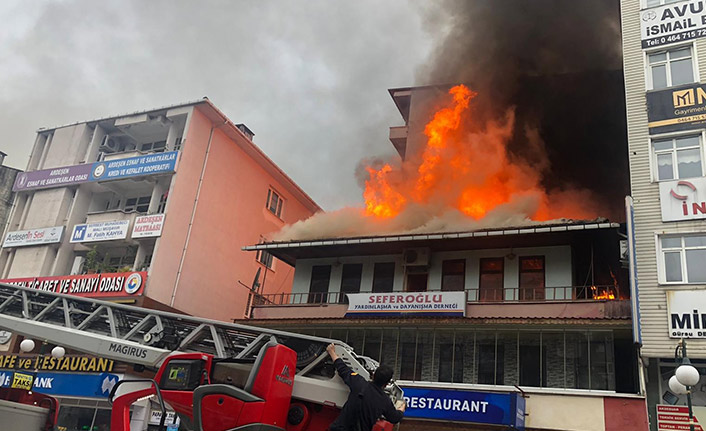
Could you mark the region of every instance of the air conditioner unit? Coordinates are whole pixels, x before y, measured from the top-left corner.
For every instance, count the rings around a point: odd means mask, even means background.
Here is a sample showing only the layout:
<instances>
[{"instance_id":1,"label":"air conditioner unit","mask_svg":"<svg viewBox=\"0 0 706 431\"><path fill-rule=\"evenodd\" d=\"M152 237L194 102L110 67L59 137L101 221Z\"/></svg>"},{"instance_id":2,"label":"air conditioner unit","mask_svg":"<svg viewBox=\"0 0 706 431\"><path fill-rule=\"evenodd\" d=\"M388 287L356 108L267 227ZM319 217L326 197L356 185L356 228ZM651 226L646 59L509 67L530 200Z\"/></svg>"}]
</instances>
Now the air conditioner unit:
<instances>
[{"instance_id":1,"label":"air conditioner unit","mask_svg":"<svg viewBox=\"0 0 706 431\"><path fill-rule=\"evenodd\" d=\"M109 137L111 136L106 135L103 140L102 144L101 144L99 149L101 152L108 153L113 153L118 151L119 147L119 142L116 140Z\"/></svg>"},{"instance_id":2,"label":"air conditioner unit","mask_svg":"<svg viewBox=\"0 0 706 431\"><path fill-rule=\"evenodd\" d=\"M403 266L426 266L429 264L430 254L430 248L409 248L403 250Z\"/></svg>"}]
</instances>

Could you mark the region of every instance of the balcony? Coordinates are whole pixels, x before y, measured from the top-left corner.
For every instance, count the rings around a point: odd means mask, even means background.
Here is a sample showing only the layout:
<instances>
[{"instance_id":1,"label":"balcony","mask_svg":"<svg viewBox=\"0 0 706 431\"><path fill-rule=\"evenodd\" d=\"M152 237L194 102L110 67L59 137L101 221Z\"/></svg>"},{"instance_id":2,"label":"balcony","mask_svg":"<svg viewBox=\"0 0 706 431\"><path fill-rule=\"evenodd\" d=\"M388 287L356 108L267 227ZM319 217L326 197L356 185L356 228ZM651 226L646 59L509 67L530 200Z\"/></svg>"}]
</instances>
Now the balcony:
<instances>
[{"instance_id":1,"label":"balcony","mask_svg":"<svg viewBox=\"0 0 706 431\"><path fill-rule=\"evenodd\" d=\"M627 319L631 318L629 298L621 297L619 290L613 284L604 286L583 286L549 287L542 289L507 288L498 290L489 290L469 289L465 291L467 300L466 318L499 318L550 319L554 318L567 319ZM343 318L348 307L346 295L337 291L326 293L285 293L258 295L253 298L253 318L264 319L312 318ZM404 294L416 294L420 292L390 292Z\"/></svg>"},{"instance_id":2,"label":"balcony","mask_svg":"<svg viewBox=\"0 0 706 431\"><path fill-rule=\"evenodd\" d=\"M87 218L85 223L88 224L103 222L116 221L121 221L128 220L130 223L130 228L132 228L134 224L135 218L139 216L144 215L136 212L125 212L121 210L111 210L109 211L88 213Z\"/></svg>"},{"instance_id":3,"label":"balcony","mask_svg":"<svg viewBox=\"0 0 706 431\"><path fill-rule=\"evenodd\" d=\"M403 159L405 155L406 147L408 132L408 126L399 126L397 127L390 127L389 138L391 142L398 152Z\"/></svg>"}]
</instances>

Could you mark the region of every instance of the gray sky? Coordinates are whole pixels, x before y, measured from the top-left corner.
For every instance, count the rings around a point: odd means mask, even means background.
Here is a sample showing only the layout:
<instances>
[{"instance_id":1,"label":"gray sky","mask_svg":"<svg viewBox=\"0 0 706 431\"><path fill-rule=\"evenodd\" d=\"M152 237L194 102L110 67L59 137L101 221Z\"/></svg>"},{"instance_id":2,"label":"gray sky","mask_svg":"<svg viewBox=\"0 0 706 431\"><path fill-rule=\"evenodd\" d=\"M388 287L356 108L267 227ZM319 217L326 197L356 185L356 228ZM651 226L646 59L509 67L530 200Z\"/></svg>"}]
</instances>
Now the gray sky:
<instances>
[{"instance_id":1,"label":"gray sky","mask_svg":"<svg viewBox=\"0 0 706 431\"><path fill-rule=\"evenodd\" d=\"M139 1L101 1L85 0L43 1L3 0L0 4L0 122L3 138L0 149L9 154L5 164L24 169L37 129L197 99L206 95L236 123L243 122L256 134L254 142L324 208L330 210L362 202L361 191L353 173L361 158L392 155L394 150L388 139L388 127L403 123L386 89L414 85L415 73L428 56L434 42L430 29L439 27L438 18L413 0L377 0Z\"/></svg>"}]
</instances>

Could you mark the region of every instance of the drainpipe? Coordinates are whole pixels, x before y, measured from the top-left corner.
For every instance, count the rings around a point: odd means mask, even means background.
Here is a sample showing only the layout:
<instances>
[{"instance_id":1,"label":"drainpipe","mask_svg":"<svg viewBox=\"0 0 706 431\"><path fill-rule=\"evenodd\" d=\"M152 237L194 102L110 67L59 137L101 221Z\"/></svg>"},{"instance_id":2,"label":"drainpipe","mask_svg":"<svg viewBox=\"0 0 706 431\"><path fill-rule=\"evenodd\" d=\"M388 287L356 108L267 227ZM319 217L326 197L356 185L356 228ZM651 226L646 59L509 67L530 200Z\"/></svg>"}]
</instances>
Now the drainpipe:
<instances>
[{"instance_id":1,"label":"drainpipe","mask_svg":"<svg viewBox=\"0 0 706 431\"><path fill-rule=\"evenodd\" d=\"M170 307L174 307L175 300L185 259L185 255L187 250L190 238L194 220L206 168L210 153L213 135L216 128L220 127L228 123L226 119L222 124L215 125L211 127L205 156L200 176L196 194L188 227L185 241L181 255L180 262L170 303Z\"/></svg>"}]
</instances>

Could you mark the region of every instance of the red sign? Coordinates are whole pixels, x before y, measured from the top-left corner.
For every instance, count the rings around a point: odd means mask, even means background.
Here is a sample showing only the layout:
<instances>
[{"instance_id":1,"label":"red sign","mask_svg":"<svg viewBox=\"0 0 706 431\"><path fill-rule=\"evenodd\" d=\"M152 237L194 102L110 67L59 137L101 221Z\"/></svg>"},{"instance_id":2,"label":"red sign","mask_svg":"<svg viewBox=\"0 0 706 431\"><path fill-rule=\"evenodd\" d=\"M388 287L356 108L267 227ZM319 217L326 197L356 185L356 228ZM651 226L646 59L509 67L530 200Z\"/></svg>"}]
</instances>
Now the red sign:
<instances>
[{"instance_id":1,"label":"red sign","mask_svg":"<svg viewBox=\"0 0 706 431\"><path fill-rule=\"evenodd\" d=\"M657 420L658 430L663 431L671 430L678 431L689 431L690 429L688 413L688 406L662 405L657 405ZM693 419L695 424L695 431L703 431L703 428L699 424L698 420L694 415Z\"/></svg>"},{"instance_id":2,"label":"red sign","mask_svg":"<svg viewBox=\"0 0 706 431\"><path fill-rule=\"evenodd\" d=\"M142 295L147 277L147 272L136 272L109 273L27 278L0 279L0 282L51 292L87 297L129 297Z\"/></svg>"}]
</instances>

